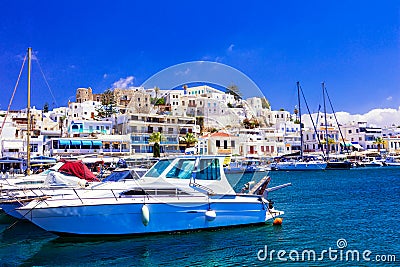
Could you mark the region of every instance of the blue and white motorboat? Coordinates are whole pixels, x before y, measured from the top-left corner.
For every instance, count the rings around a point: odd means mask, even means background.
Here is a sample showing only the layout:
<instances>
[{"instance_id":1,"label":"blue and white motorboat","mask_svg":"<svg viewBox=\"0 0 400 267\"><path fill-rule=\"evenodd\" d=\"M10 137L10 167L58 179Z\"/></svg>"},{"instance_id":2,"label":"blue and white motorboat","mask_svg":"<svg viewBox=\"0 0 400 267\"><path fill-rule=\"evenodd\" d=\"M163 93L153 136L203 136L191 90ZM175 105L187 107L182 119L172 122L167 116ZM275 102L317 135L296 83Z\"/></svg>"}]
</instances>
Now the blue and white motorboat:
<instances>
[{"instance_id":1,"label":"blue and white motorboat","mask_svg":"<svg viewBox=\"0 0 400 267\"><path fill-rule=\"evenodd\" d=\"M276 210L268 199L268 192L291 185L287 184L270 189L266 188L268 179L260 182L251 188L247 187L248 192L236 193L228 181L223 170L224 156L182 156L171 159L162 159L152 166L146 174L132 183L117 182L103 183L89 189L75 190L75 197L52 197L45 200L35 200L24 206L17 209L19 213L38 226L50 232L60 235L129 235L181 231L253 224L261 224L283 214L283 211Z\"/></svg>"},{"instance_id":2,"label":"blue and white motorboat","mask_svg":"<svg viewBox=\"0 0 400 267\"><path fill-rule=\"evenodd\" d=\"M225 173L231 174L232 173L247 173L264 172L266 176L267 175L270 169L259 160L257 159L235 159L229 163L224 169Z\"/></svg>"}]
</instances>

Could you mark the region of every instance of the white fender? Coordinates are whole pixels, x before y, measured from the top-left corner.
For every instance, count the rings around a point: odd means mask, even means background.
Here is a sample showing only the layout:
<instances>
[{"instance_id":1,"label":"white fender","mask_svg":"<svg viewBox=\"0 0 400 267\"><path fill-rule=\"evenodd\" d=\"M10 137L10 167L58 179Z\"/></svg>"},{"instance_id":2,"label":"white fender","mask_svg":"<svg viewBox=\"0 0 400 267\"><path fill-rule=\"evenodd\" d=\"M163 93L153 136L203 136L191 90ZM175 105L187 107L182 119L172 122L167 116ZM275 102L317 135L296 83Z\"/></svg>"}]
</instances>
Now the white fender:
<instances>
[{"instance_id":1,"label":"white fender","mask_svg":"<svg viewBox=\"0 0 400 267\"><path fill-rule=\"evenodd\" d=\"M217 216L215 211L213 210L208 210L205 212L205 216L207 221L211 221L215 220L216 216Z\"/></svg>"},{"instance_id":2,"label":"white fender","mask_svg":"<svg viewBox=\"0 0 400 267\"><path fill-rule=\"evenodd\" d=\"M143 205L141 210L142 214L142 222L144 226L147 226L149 223L150 219L150 215L149 210L147 206L148 205Z\"/></svg>"}]
</instances>

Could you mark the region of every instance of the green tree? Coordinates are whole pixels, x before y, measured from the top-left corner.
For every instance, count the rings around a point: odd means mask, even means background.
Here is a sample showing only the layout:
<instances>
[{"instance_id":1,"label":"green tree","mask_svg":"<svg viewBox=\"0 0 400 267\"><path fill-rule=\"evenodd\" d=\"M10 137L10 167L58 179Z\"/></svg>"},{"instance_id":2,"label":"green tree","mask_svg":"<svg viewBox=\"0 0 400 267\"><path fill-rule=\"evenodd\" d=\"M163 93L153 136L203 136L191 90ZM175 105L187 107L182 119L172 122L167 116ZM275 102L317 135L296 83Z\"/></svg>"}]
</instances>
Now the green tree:
<instances>
[{"instance_id":1,"label":"green tree","mask_svg":"<svg viewBox=\"0 0 400 267\"><path fill-rule=\"evenodd\" d=\"M247 129L253 129L260 126L260 124L258 120L254 118L249 119L247 118L245 119L244 119L242 123L243 123L243 126Z\"/></svg>"},{"instance_id":2,"label":"green tree","mask_svg":"<svg viewBox=\"0 0 400 267\"><path fill-rule=\"evenodd\" d=\"M96 108L97 114L97 118L101 119L102 118L108 118L117 113L116 102L115 98L114 93L111 89L107 89L101 96L101 103L102 104L97 107Z\"/></svg>"},{"instance_id":3,"label":"green tree","mask_svg":"<svg viewBox=\"0 0 400 267\"><path fill-rule=\"evenodd\" d=\"M268 100L264 97L262 99L261 97L262 108L269 109L270 109L270 104Z\"/></svg>"},{"instance_id":4,"label":"green tree","mask_svg":"<svg viewBox=\"0 0 400 267\"><path fill-rule=\"evenodd\" d=\"M186 135L185 136L181 138L183 142L184 143L186 144L186 148L189 148L190 147L197 142L197 139L193 133L186 133Z\"/></svg>"},{"instance_id":5,"label":"green tree","mask_svg":"<svg viewBox=\"0 0 400 267\"><path fill-rule=\"evenodd\" d=\"M148 140L149 143L153 143L153 157L159 158L160 156L160 143L164 140L164 136L159 132L153 132L150 136Z\"/></svg>"},{"instance_id":6,"label":"green tree","mask_svg":"<svg viewBox=\"0 0 400 267\"><path fill-rule=\"evenodd\" d=\"M49 106L47 102L46 102L43 107L43 113L47 113L49 110Z\"/></svg>"},{"instance_id":7,"label":"green tree","mask_svg":"<svg viewBox=\"0 0 400 267\"><path fill-rule=\"evenodd\" d=\"M64 122L66 118L65 114L64 116L60 117L59 120L60 138L61 137L63 137L63 134Z\"/></svg>"},{"instance_id":8,"label":"green tree","mask_svg":"<svg viewBox=\"0 0 400 267\"><path fill-rule=\"evenodd\" d=\"M235 99L236 100L240 100L242 99L242 95L237 85L233 84L232 84L227 87L227 93L233 95Z\"/></svg>"},{"instance_id":9,"label":"green tree","mask_svg":"<svg viewBox=\"0 0 400 267\"><path fill-rule=\"evenodd\" d=\"M155 92L155 96L156 100L158 97L159 91L160 93L160 88L157 87L157 86L154 88Z\"/></svg>"},{"instance_id":10,"label":"green tree","mask_svg":"<svg viewBox=\"0 0 400 267\"><path fill-rule=\"evenodd\" d=\"M385 143L382 137L376 137L375 142L374 140L374 144L376 144L378 149L378 153L380 153L381 146L381 144L383 149L384 147L384 143Z\"/></svg>"},{"instance_id":11,"label":"green tree","mask_svg":"<svg viewBox=\"0 0 400 267\"><path fill-rule=\"evenodd\" d=\"M332 145L336 144L336 142L333 138L329 138L328 136L328 145L330 149L328 149L333 151L334 150L332 146ZM324 139L319 142L323 145L326 145L326 139Z\"/></svg>"},{"instance_id":12,"label":"green tree","mask_svg":"<svg viewBox=\"0 0 400 267\"><path fill-rule=\"evenodd\" d=\"M158 100L157 98L154 105L165 105L165 103L166 103L164 98L159 98Z\"/></svg>"}]
</instances>

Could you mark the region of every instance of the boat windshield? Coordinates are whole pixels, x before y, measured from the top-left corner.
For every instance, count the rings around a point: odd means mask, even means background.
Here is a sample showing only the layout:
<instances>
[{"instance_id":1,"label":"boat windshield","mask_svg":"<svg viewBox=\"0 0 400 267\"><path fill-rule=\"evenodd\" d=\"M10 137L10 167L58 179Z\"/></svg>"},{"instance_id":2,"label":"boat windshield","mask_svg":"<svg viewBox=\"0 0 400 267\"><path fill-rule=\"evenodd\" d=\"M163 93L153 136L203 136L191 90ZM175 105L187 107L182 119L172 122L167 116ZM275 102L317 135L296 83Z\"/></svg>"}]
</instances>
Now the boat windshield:
<instances>
[{"instance_id":1,"label":"boat windshield","mask_svg":"<svg viewBox=\"0 0 400 267\"><path fill-rule=\"evenodd\" d=\"M173 168L167 173L166 178L174 178L185 179L189 179L191 178L195 163L195 159L180 159L175 163Z\"/></svg>"},{"instance_id":2,"label":"boat windshield","mask_svg":"<svg viewBox=\"0 0 400 267\"><path fill-rule=\"evenodd\" d=\"M129 170L125 170L127 171L115 171L113 172L108 176L104 179L103 178L103 182L111 182L119 181L125 179L134 179L134 178Z\"/></svg>"},{"instance_id":3,"label":"boat windshield","mask_svg":"<svg viewBox=\"0 0 400 267\"><path fill-rule=\"evenodd\" d=\"M153 177L158 178L165 169L171 164L172 160L166 159L162 159L164 160L160 160L155 164L153 165L144 177Z\"/></svg>"},{"instance_id":4,"label":"boat windshield","mask_svg":"<svg viewBox=\"0 0 400 267\"><path fill-rule=\"evenodd\" d=\"M181 158L173 162L173 166L167 173L165 177L167 178L184 179L191 179L194 174L195 179L206 180L220 180L221 178L220 164L218 159L200 159L197 167L195 172L195 165L196 159L192 158ZM172 160L160 160L148 171L145 177L159 177L164 170L172 163Z\"/></svg>"}]
</instances>

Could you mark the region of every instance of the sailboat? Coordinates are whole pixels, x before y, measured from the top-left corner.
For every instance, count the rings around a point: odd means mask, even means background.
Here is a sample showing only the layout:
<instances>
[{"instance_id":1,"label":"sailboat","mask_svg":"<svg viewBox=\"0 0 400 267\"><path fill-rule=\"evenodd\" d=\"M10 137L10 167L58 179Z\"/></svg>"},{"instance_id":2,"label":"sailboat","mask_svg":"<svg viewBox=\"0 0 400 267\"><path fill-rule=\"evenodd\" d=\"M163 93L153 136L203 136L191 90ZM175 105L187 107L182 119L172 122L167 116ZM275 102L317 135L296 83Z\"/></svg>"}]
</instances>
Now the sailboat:
<instances>
[{"instance_id":1,"label":"sailboat","mask_svg":"<svg viewBox=\"0 0 400 267\"><path fill-rule=\"evenodd\" d=\"M300 84L301 83L297 82L298 104L298 109L300 128L300 155L298 158L290 159L284 156L281 157L271 164L271 170L278 171L299 171L324 170L327 166L327 162L322 158L320 156L310 155L305 156L303 153L303 133L302 131L303 127L301 117Z\"/></svg>"},{"instance_id":2,"label":"sailboat","mask_svg":"<svg viewBox=\"0 0 400 267\"><path fill-rule=\"evenodd\" d=\"M343 159L343 157L333 156L330 157L330 146L328 140L329 142L328 126L326 112L326 105L325 96L329 97L326 90L324 81L323 83L322 81L322 89L324 106L325 122L325 129L326 151L326 157L327 165L326 169L330 169L335 170L341 169L343 170L350 169L352 165L349 161ZM337 123L339 130L343 140L344 140L343 136L340 129L339 123ZM333 113L334 113L333 108L331 102L330 102ZM345 144L344 147L346 147ZM335 118L336 120L336 115Z\"/></svg>"}]
</instances>

